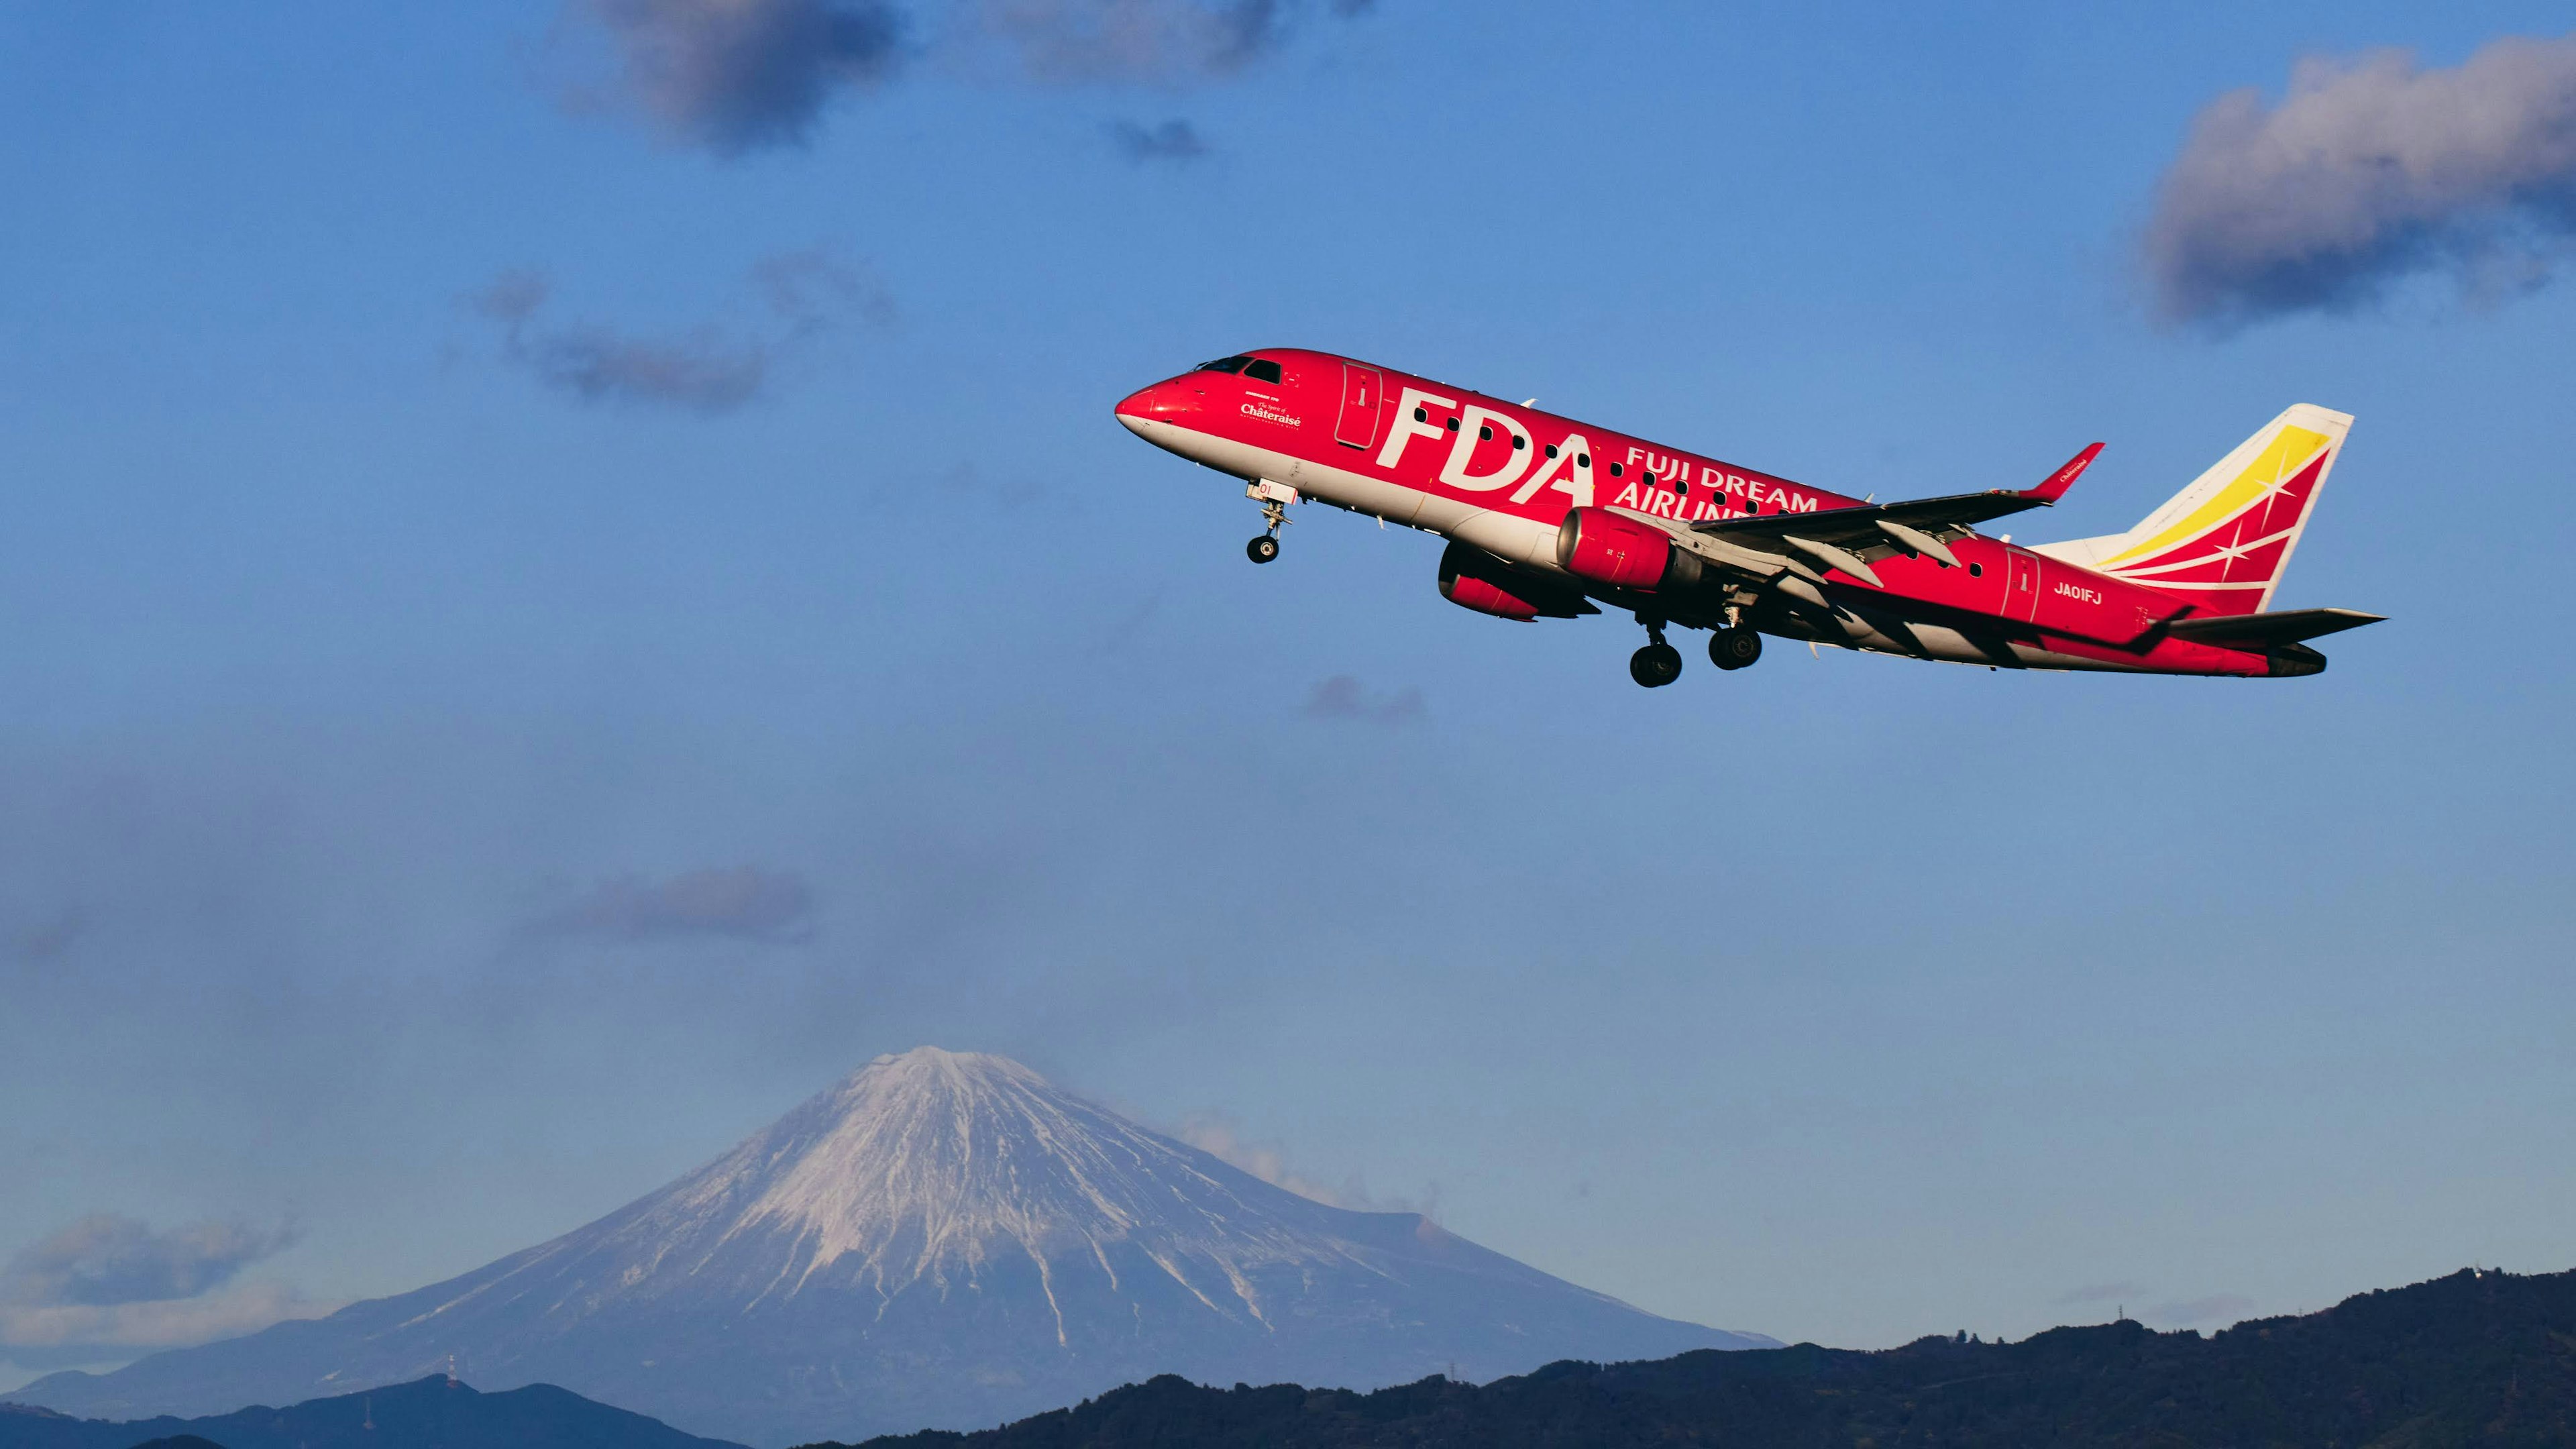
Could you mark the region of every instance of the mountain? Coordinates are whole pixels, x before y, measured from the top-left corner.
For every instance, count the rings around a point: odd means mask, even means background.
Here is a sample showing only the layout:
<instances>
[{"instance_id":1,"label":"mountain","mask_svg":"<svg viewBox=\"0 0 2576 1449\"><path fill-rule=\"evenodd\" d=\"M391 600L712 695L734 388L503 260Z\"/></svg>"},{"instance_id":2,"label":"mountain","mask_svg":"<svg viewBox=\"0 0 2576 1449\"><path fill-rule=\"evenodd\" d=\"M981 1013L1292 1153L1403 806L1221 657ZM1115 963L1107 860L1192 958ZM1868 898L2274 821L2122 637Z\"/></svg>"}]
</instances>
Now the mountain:
<instances>
[{"instance_id":1,"label":"mountain","mask_svg":"<svg viewBox=\"0 0 2576 1449\"><path fill-rule=\"evenodd\" d=\"M107 1375L55 1374L17 1392L19 1400L90 1415L201 1413L417 1378L457 1355L469 1377L492 1386L550 1382L701 1432L766 1445L930 1427L977 1427L1167 1372L1213 1382L1307 1380L1374 1388L1450 1367L1482 1379L1572 1356L1618 1359L1770 1343L1647 1314L1456 1237L1416 1214L1345 1211L1287 1191L1059 1090L1014 1061L926 1048L879 1059L702 1169L583 1228L444 1283L230 1341L155 1355Z\"/></svg>"},{"instance_id":2,"label":"mountain","mask_svg":"<svg viewBox=\"0 0 2576 1449\"><path fill-rule=\"evenodd\" d=\"M2266 1449L2431 1449L2576 1445L2576 1272L2534 1277L2466 1270L2434 1282L2356 1297L2321 1313L2248 1322L2204 1340L2197 1332L2156 1334L2132 1322L2054 1330L2013 1345L1932 1338L1880 1354L1800 1347L1729 1354L1695 1352L1660 1362L1611 1365L1569 1362L1479 1387L1435 1378L1366 1395L1286 1386L1218 1390L1167 1377L995 1430L963 1435L933 1432L873 1441L867 1449L1334 1449L1655 1449L1683 1445L1778 1449L1856 1445L1887 1449L2177 1449L2187 1446L2262 1446Z\"/></svg>"},{"instance_id":3,"label":"mountain","mask_svg":"<svg viewBox=\"0 0 2576 1449\"><path fill-rule=\"evenodd\" d=\"M319 1449L740 1449L734 1445L685 1435L650 1419L543 1384L487 1395L440 1375L405 1384L302 1403L282 1410L259 1406L216 1417L119 1423L0 1406L0 1449Z\"/></svg>"}]
</instances>

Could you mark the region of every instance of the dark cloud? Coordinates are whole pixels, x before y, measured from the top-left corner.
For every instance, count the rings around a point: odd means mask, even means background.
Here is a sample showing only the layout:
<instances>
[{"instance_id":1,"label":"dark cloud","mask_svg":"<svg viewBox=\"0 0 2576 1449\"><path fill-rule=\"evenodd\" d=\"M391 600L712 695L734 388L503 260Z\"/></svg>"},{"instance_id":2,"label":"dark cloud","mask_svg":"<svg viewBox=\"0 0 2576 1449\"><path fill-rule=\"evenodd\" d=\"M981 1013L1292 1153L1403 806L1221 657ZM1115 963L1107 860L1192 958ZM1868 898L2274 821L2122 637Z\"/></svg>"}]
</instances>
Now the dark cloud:
<instances>
[{"instance_id":1,"label":"dark cloud","mask_svg":"<svg viewBox=\"0 0 2576 1449\"><path fill-rule=\"evenodd\" d=\"M906 6L891 0L574 0L613 40L625 93L668 135L726 156L807 142L835 95L884 85L916 48L998 56L1005 69L1036 82L1173 86L1226 78L1278 47L1313 0L962 0ZM1354 18L1373 9L1373 0L1327 0L1323 8L1336 17ZM910 39L922 13L940 18L919 46Z\"/></svg>"},{"instance_id":2,"label":"dark cloud","mask_svg":"<svg viewBox=\"0 0 2576 1449\"><path fill-rule=\"evenodd\" d=\"M229 1282L240 1270L291 1245L297 1236L289 1226L264 1231L231 1221L208 1221L159 1233L137 1219L100 1213L85 1218L16 1254L0 1272L0 1303L15 1307L98 1307L197 1298Z\"/></svg>"},{"instance_id":3,"label":"dark cloud","mask_svg":"<svg viewBox=\"0 0 2576 1449\"><path fill-rule=\"evenodd\" d=\"M2526 288L2545 280L2576 240L2576 40L2517 39L2494 41L2456 68L2424 70L2402 52L2382 52L2348 63L2307 60L2295 69L2287 98L2269 110L2251 89L2221 96L2198 114L2186 145L2163 180L2143 255L2159 312L2167 321L2231 325L2304 310L2342 311L2374 302L2398 281L2425 274L2450 274L2475 298Z\"/></svg>"},{"instance_id":4,"label":"dark cloud","mask_svg":"<svg viewBox=\"0 0 2576 1449\"><path fill-rule=\"evenodd\" d=\"M539 919L535 927L541 934L589 936L622 942L642 942L698 937L726 938L768 944L793 944L813 939L815 900L810 886L799 876L744 866L698 870L655 881L629 876L605 882L576 901Z\"/></svg>"},{"instance_id":5,"label":"dark cloud","mask_svg":"<svg viewBox=\"0 0 2576 1449\"><path fill-rule=\"evenodd\" d=\"M1389 693L1367 691L1355 677L1338 674L1315 684L1303 709L1312 718L1354 720L1392 726L1416 722L1425 715L1425 704L1419 689L1410 687Z\"/></svg>"},{"instance_id":6,"label":"dark cloud","mask_svg":"<svg viewBox=\"0 0 2576 1449\"><path fill-rule=\"evenodd\" d=\"M1175 118L1150 128L1136 122L1122 119L1111 123L1107 129L1110 138L1122 155L1139 164L1160 161L1185 162L1200 159L1208 153L1208 146L1189 121Z\"/></svg>"},{"instance_id":7,"label":"dark cloud","mask_svg":"<svg viewBox=\"0 0 2576 1449\"><path fill-rule=\"evenodd\" d=\"M539 315L548 307L552 286L542 274L526 271L507 272L465 300L472 309L501 326L504 356L534 373L543 384L583 400L678 408L711 414L728 412L753 400L766 389L783 354L821 335L846 317L881 326L892 323L894 306L865 270L823 248L776 255L755 265L750 279L763 301L766 318L752 326L702 325L676 336L646 337L587 320L542 326Z\"/></svg>"},{"instance_id":8,"label":"dark cloud","mask_svg":"<svg viewBox=\"0 0 2576 1449\"><path fill-rule=\"evenodd\" d=\"M587 0L587 8L616 42L632 98L669 134L729 156L768 146L803 144L836 90L881 84L903 60L908 18L888 0Z\"/></svg>"}]
</instances>

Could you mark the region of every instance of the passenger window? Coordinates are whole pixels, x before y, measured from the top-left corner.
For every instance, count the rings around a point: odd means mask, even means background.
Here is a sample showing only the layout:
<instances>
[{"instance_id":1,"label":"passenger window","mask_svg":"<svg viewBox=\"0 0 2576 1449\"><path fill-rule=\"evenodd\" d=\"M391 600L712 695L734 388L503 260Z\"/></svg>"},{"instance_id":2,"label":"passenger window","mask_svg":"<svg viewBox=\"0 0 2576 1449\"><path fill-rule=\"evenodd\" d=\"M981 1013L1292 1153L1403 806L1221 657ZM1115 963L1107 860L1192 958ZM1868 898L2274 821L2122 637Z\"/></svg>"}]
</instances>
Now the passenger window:
<instances>
[{"instance_id":1,"label":"passenger window","mask_svg":"<svg viewBox=\"0 0 2576 1449\"><path fill-rule=\"evenodd\" d=\"M1480 440L1489 441L1493 439L1493 431L1489 425L1480 425Z\"/></svg>"},{"instance_id":2,"label":"passenger window","mask_svg":"<svg viewBox=\"0 0 2576 1449\"><path fill-rule=\"evenodd\" d=\"M1614 462L1609 467L1609 472L1612 477L1617 477L1621 476L1623 467L1621 463Z\"/></svg>"},{"instance_id":3,"label":"passenger window","mask_svg":"<svg viewBox=\"0 0 2576 1449\"><path fill-rule=\"evenodd\" d=\"M1459 431L1460 427L1460 419L1456 417L1451 417L1446 420L1446 430L1453 432Z\"/></svg>"},{"instance_id":4,"label":"passenger window","mask_svg":"<svg viewBox=\"0 0 2576 1449\"><path fill-rule=\"evenodd\" d=\"M1246 362L1242 368L1242 375L1247 378L1276 385L1283 382L1282 369L1277 362L1265 359L1254 359Z\"/></svg>"},{"instance_id":5,"label":"passenger window","mask_svg":"<svg viewBox=\"0 0 2576 1449\"><path fill-rule=\"evenodd\" d=\"M1576 458L1577 467L1588 468L1592 465L1588 453L1579 453ZM1616 470L1615 465L1613 471L1615 475Z\"/></svg>"},{"instance_id":6,"label":"passenger window","mask_svg":"<svg viewBox=\"0 0 2576 1449\"><path fill-rule=\"evenodd\" d=\"M1243 356L1234 356L1205 363L1195 370L1231 373L1242 373L1251 359Z\"/></svg>"},{"instance_id":7,"label":"passenger window","mask_svg":"<svg viewBox=\"0 0 2576 1449\"><path fill-rule=\"evenodd\" d=\"M1545 456L1549 459L1555 459L1559 454L1559 449L1557 445L1547 445L1544 450Z\"/></svg>"},{"instance_id":8,"label":"passenger window","mask_svg":"<svg viewBox=\"0 0 2576 1449\"><path fill-rule=\"evenodd\" d=\"M1527 445L1527 439L1519 435L1514 435L1512 442L1513 446L1516 451L1525 449Z\"/></svg>"}]
</instances>

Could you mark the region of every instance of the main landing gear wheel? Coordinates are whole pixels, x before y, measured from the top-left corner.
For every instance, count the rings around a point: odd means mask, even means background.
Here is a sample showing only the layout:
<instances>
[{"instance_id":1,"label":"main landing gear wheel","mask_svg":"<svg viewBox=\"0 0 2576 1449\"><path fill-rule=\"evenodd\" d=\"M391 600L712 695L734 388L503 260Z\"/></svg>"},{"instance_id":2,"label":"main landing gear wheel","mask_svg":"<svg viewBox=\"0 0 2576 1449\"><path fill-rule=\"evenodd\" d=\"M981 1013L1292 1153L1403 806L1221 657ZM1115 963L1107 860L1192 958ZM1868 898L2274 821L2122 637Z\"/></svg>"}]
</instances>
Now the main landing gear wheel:
<instances>
[{"instance_id":1,"label":"main landing gear wheel","mask_svg":"<svg viewBox=\"0 0 2576 1449\"><path fill-rule=\"evenodd\" d=\"M1631 676L1639 685L1650 688L1662 687L1676 681L1682 670L1683 661L1679 651L1667 643L1655 642L1640 648L1631 656Z\"/></svg>"},{"instance_id":2,"label":"main landing gear wheel","mask_svg":"<svg viewBox=\"0 0 2576 1449\"><path fill-rule=\"evenodd\" d=\"M1265 534L1251 539L1246 546L1247 557L1257 565L1275 560L1281 550L1277 537Z\"/></svg>"},{"instance_id":3,"label":"main landing gear wheel","mask_svg":"<svg viewBox=\"0 0 2576 1449\"><path fill-rule=\"evenodd\" d=\"M1762 651L1761 635L1750 627L1733 626L1720 629L1711 635L1709 652L1713 665L1722 670L1735 670L1751 665L1759 659Z\"/></svg>"}]
</instances>

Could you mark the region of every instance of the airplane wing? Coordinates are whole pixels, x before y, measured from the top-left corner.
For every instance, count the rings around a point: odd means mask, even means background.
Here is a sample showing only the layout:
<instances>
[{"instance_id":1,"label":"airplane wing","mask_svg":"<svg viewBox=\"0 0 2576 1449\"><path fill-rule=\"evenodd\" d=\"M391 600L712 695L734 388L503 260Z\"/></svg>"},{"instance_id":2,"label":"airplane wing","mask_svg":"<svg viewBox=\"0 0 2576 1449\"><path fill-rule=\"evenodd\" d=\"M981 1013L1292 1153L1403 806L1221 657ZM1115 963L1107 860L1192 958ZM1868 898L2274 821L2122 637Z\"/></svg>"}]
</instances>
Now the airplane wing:
<instances>
[{"instance_id":1,"label":"airplane wing","mask_svg":"<svg viewBox=\"0 0 2576 1449\"><path fill-rule=\"evenodd\" d=\"M2382 621L2385 617L2346 609L2316 608L2255 614L2190 617L2172 621L2164 627L2172 636L2202 643L2252 649L2276 647Z\"/></svg>"},{"instance_id":2,"label":"airplane wing","mask_svg":"<svg viewBox=\"0 0 2576 1449\"><path fill-rule=\"evenodd\" d=\"M1688 525L1691 534L1775 559L1797 555L1877 584L1868 562L1898 554L1929 556L1950 567L1958 563L1947 542L1970 535L1975 524L2036 507L2054 505L2105 446L2097 441L2064 465L2038 487L2030 490L2002 490L1820 511L1705 520Z\"/></svg>"},{"instance_id":3,"label":"airplane wing","mask_svg":"<svg viewBox=\"0 0 2576 1449\"><path fill-rule=\"evenodd\" d=\"M1946 542L1969 535L1976 524L2036 507L2053 505L2098 455L2104 445L2098 441L2078 454L2035 490L2001 490L1813 512L1705 520L1690 525L1692 531L1768 552L1792 549L1851 573L1846 558L1865 562L1897 554L1926 555L1955 566Z\"/></svg>"}]
</instances>

